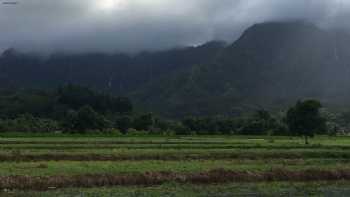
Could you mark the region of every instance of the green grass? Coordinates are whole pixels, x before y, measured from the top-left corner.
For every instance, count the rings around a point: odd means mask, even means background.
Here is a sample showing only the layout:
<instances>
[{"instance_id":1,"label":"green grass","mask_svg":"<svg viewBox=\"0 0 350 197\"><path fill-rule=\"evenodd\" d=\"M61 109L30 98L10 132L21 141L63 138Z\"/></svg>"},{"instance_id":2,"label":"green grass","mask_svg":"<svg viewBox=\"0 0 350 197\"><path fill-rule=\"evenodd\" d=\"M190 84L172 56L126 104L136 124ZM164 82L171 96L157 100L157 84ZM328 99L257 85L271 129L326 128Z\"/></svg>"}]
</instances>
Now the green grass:
<instances>
[{"instance_id":1,"label":"green grass","mask_svg":"<svg viewBox=\"0 0 350 197\"><path fill-rule=\"evenodd\" d=\"M305 149L350 150L350 137L333 137L319 136L312 140L312 145L305 145L301 138L291 137L274 137L274 141L271 141L270 137L248 136L212 136L208 137L204 136L186 137L76 137L58 137L6 138L0 138L0 151L23 150L42 150L50 152L51 151L66 151L68 152L85 149L94 151L101 148L101 152L110 150L111 149L136 149L140 150L149 149L155 149L159 150L170 149L181 149L185 150L194 149L210 150L217 149L262 149L260 150L270 149L279 150L284 149L288 150L293 149Z\"/></svg>"},{"instance_id":2,"label":"green grass","mask_svg":"<svg viewBox=\"0 0 350 197\"><path fill-rule=\"evenodd\" d=\"M176 136L164 137L159 136L153 137L152 136L146 137L102 136L95 137L87 136L83 137L79 135L79 136L71 135L73 136L53 137L15 137L9 137L0 137L0 144L3 142L14 142L18 143L25 142L35 142L45 144L45 142L52 143L59 143L66 142L77 143L81 142L86 143L90 142L94 144L104 143L105 142L118 144L118 142L127 143L137 144L141 144L148 143L148 144L157 143L167 144L172 143L179 143L177 144L186 143L213 144L221 144L228 145L226 144L237 145L249 145L274 146L285 146L304 145L304 142L302 138L294 137L277 137L255 136L200 136L188 137L182 136L174 137ZM310 140L313 145L336 146L350 146L350 137L338 137L318 136ZM271 139L273 139L273 143L271 143Z\"/></svg>"},{"instance_id":3,"label":"green grass","mask_svg":"<svg viewBox=\"0 0 350 197\"><path fill-rule=\"evenodd\" d=\"M263 136L246 136L232 135L226 136L222 135L202 136L126 136L104 135L99 135L95 136L87 135L62 135L44 136L33 134L22 134L27 137L21 137L11 136L7 137L0 133L0 140L30 141L34 141L36 140L40 141L44 140L55 141L75 141L79 140L86 141L115 141L113 140L121 141L166 141L195 141L204 142L208 141L229 142L244 142L248 143L253 142L263 142L272 138L277 141L288 142L303 142L303 138L297 137L293 137L275 136L271 137ZM321 142L326 143L333 142L334 140L342 142L350 142L350 137L344 136L339 137L319 136L315 137L317 138L312 138L310 142L314 142L318 143Z\"/></svg>"},{"instance_id":4,"label":"green grass","mask_svg":"<svg viewBox=\"0 0 350 197\"><path fill-rule=\"evenodd\" d=\"M22 175L27 176L81 175L88 174L113 174L155 172L165 171L189 173L194 172L202 172L220 168L229 170L254 172L259 171L268 171L272 169L300 170L315 169L331 170L336 169L343 169L350 170L350 137L338 137L318 136L311 140L311 145L305 145L302 138L292 137L275 137L255 136L162 136L142 136L138 137L128 136L99 135L95 136L67 135L42 135L32 136L28 134L24 137L6 134L2 134L0 138L0 156L9 156L9 161L0 161L0 176ZM241 185L237 184L215 185L208 186L168 184L152 187L128 187L81 189L76 188L40 193L27 193L36 196L53 196L57 195L76 196L82 192L85 196L99 196L113 194L121 196L210 196L218 194L225 196L231 196L238 193L247 194L251 193L269 196L269 192L280 194L287 192L292 192L292 197L304 192L310 196L328 191L329 192L347 188L345 183L338 184L339 183L261 183ZM118 161L71 161L64 160L52 161L43 159L42 161L20 161L23 156L44 156L46 155L57 156L61 155L78 156L111 156L122 159ZM25 195L20 190L12 195ZM0 196L7 195L11 196L11 193L0 193Z\"/></svg>"},{"instance_id":5,"label":"green grass","mask_svg":"<svg viewBox=\"0 0 350 197\"><path fill-rule=\"evenodd\" d=\"M1 163L0 176L20 175L27 176L35 176L72 175L97 174L112 174L135 173L171 171L172 172L183 172L187 173L194 172L203 172L218 169L224 169L238 171L249 171L253 172L258 171L267 171L273 169L300 170L315 169L331 170L334 169L343 169L350 170L350 160L316 159L300 159L286 160L274 159L272 160L208 160L172 161L156 161L152 160L142 161L122 161L116 162L106 161L102 162L98 161L90 162L81 162L75 161L55 162L51 161L47 162L5 162Z\"/></svg>"}]
</instances>

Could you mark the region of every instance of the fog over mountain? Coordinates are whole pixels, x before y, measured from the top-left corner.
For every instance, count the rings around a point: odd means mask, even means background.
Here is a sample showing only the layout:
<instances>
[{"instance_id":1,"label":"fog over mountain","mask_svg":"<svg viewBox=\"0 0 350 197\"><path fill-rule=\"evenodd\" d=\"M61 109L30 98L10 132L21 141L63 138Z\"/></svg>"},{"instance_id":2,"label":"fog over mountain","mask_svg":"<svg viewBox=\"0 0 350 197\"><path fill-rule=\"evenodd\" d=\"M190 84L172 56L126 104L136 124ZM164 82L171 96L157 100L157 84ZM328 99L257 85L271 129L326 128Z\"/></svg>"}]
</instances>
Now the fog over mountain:
<instances>
[{"instance_id":1,"label":"fog over mountain","mask_svg":"<svg viewBox=\"0 0 350 197\"><path fill-rule=\"evenodd\" d=\"M256 24L246 29L239 39L234 42L226 43L214 41L195 47L186 47L155 52L144 52L133 55L119 54L93 53L71 54L58 53L42 58L10 49L0 55L0 89L8 90L17 89L52 89L68 84L76 84L117 95L130 97L137 107L171 117L183 117L189 115L215 115L220 114L231 115L257 108L260 106L282 108L304 98L318 98L327 106L348 106L348 101L350 97L350 32L325 30L311 23L297 21L295 22L269 22Z\"/></svg>"},{"instance_id":2,"label":"fog over mountain","mask_svg":"<svg viewBox=\"0 0 350 197\"><path fill-rule=\"evenodd\" d=\"M246 28L254 24L269 21L294 20L306 20L325 28L350 28L346 22L350 12L350 1L346 0L223 0L216 1L210 0L61 0L57 1L49 0L19 0L17 5L3 4L4 0L1 0L0 9L0 23L1 29L0 50L12 47L25 51L48 53L56 51L86 52L91 51L112 52L116 51L129 52L144 50L157 50L187 45L197 45L212 40L223 40L232 41L237 39Z\"/></svg>"}]
</instances>

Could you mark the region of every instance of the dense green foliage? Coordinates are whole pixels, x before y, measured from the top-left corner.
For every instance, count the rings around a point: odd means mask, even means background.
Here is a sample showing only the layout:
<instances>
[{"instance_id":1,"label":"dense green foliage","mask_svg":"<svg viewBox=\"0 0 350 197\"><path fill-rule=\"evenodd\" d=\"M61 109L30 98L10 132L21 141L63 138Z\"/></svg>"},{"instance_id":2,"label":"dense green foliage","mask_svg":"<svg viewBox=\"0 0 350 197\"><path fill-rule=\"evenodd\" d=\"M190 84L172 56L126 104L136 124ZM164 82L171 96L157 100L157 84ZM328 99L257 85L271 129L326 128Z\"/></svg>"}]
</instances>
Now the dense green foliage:
<instances>
[{"instance_id":1,"label":"dense green foliage","mask_svg":"<svg viewBox=\"0 0 350 197\"><path fill-rule=\"evenodd\" d=\"M77 112L71 112L67 114L67 118L65 121L66 127L64 128L69 130L67 131L85 132L83 131L91 130L95 130L100 131L109 128L109 122L101 115L94 111L94 109L89 106L85 106L80 108Z\"/></svg>"},{"instance_id":2,"label":"dense green foliage","mask_svg":"<svg viewBox=\"0 0 350 197\"><path fill-rule=\"evenodd\" d=\"M27 91L15 90L5 90L0 92L0 118L13 118L19 116L17 115L28 113L34 116L43 118L64 119L68 110L79 110L80 108L88 105L98 112L104 114L123 114L132 112L133 108L130 100L126 98L112 96L112 95L96 92L84 87L72 85L66 85L53 92L47 91L33 91L25 90Z\"/></svg>"},{"instance_id":3,"label":"dense green foliage","mask_svg":"<svg viewBox=\"0 0 350 197\"><path fill-rule=\"evenodd\" d=\"M203 134L231 134L254 135L289 135L286 125L283 124L282 120L279 120L271 115L268 111L264 110L258 110L252 115L245 117L227 118L229 117L218 117L196 118L191 117L183 120L182 122L184 126L194 133Z\"/></svg>"},{"instance_id":4,"label":"dense green foliage","mask_svg":"<svg viewBox=\"0 0 350 197\"><path fill-rule=\"evenodd\" d=\"M68 131L83 132L91 130L100 131L113 127L111 121L116 116L131 114L133 110L132 102L127 98L117 97L102 93L99 93L83 87L71 85L60 87L57 91L52 92L46 91L3 91L0 95L0 115L1 119L0 124L2 131L29 132L43 132ZM113 117L108 121L107 116Z\"/></svg>"},{"instance_id":5,"label":"dense green foliage","mask_svg":"<svg viewBox=\"0 0 350 197\"><path fill-rule=\"evenodd\" d=\"M296 105L288 110L286 118L286 121L288 125L290 130L295 132L298 135L300 135L305 137L305 143L308 144L308 137L313 137L318 131L318 133L323 132L327 130L326 125L326 120L322 117L321 116L320 111L321 105L319 101L313 100L307 100L302 102L298 101Z\"/></svg>"},{"instance_id":6,"label":"dense green foliage","mask_svg":"<svg viewBox=\"0 0 350 197\"><path fill-rule=\"evenodd\" d=\"M0 121L0 130L3 131L14 131L18 132L35 133L48 133L59 130L61 127L59 124L59 122L51 119L37 118L34 117L30 114L26 114L22 115L19 115L17 118L13 119L4 119Z\"/></svg>"},{"instance_id":7,"label":"dense green foliage","mask_svg":"<svg viewBox=\"0 0 350 197\"><path fill-rule=\"evenodd\" d=\"M314 133L335 135L339 133L342 126L347 124L347 113L335 117L331 112L321 114L319 110L321 106L318 101L305 101L305 103L300 102L294 107L289 110L287 114L282 113L270 112L263 109L257 110L253 113L249 113L239 116L195 116L179 119L181 120L168 120L160 117L152 113L142 113L133 110L133 106L130 100L126 98L115 97L108 94L96 92L90 89L73 85L68 85L60 88L56 91L51 92L47 91L21 91L1 92L0 97L0 129L4 132L51 133L79 133L83 134L94 133L124 134L135 135L213 135L217 134L232 135L290 135L313 136Z\"/></svg>"}]
</instances>

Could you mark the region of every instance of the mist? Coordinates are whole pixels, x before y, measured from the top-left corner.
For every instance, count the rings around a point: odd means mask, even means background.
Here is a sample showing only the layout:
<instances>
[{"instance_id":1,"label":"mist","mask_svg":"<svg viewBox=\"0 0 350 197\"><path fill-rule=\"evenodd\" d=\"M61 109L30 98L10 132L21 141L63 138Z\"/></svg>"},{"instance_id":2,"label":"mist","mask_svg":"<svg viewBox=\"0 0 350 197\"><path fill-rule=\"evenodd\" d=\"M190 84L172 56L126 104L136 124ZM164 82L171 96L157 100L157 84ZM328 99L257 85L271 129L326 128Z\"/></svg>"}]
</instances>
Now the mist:
<instances>
[{"instance_id":1,"label":"mist","mask_svg":"<svg viewBox=\"0 0 350 197\"><path fill-rule=\"evenodd\" d=\"M58 1L46 0L18 0L18 4L14 5L0 4L0 23L1 29L0 50L12 47L24 51L31 52L50 53L58 51L81 52L97 51L104 52L136 52L144 50L158 50L182 46L197 45L212 40L224 40L230 42L238 38L241 33L248 27L256 23L271 21L298 20L305 20L316 24L323 28L338 28L349 29L347 20L350 16L350 2L345 0L222 0L218 1L208 0L101 0L62 0Z\"/></svg>"}]
</instances>

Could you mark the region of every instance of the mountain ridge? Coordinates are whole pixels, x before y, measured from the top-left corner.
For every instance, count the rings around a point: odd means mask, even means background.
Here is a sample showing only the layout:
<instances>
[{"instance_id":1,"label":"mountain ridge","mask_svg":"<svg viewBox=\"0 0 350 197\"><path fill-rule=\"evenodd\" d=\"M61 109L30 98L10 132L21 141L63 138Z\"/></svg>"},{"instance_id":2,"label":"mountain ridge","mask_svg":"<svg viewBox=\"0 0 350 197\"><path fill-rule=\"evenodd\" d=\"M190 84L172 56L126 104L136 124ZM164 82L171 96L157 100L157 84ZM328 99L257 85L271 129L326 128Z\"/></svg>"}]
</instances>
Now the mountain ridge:
<instances>
[{"instance_id":1,"label":"mountain ridge","mask_svg":"<svg viewBox=\"0 0 350 197\"><path fill-rule=\"evenodd\" d=\"M217 41L210 42L194 47L188 47L156 52L146 52L131 56L123 54L113 54L109 55L100 53L72 55L53 55L44 60L38 59L29 55L18 54L14 51L9 50L4 52L0 59L0 88L50 88L69 83L87 86L102 91L106 91L119 95L129 95L140 108L149 111L153 111L169 117L192 115L233 115L243 111L260 107L283 106L302 98L317 98L329 103L345 104L350 95L350 37L348 33L344 32L324 30L310 23L297 21L293 22L268 22L254 25L247 29L238 40L230 44Z\"/></svg>"},{"instance_id":2,"label":"mountain ridge","mask_svg":"<svg viewBox=\"0 0 350 197\"><path fill-rule=\"evenodd\" d=\"M325 31L312 24L301 22L275 22L254 25L245 31L239 39L224 50L214 62L198 68L197 78L196 87L189 88L188 92L195 93L198 89L203 91L192 96L186 95L185 91L179 91L173 90L174 94L170 95L170 100L161 106L177 106L169 110L182 109L190 113L181 113L181 116L193 114L197 115L204 114L225 114L230 115L235 114L229 109L236 109L247 105L251 108L262 106L272 106L287 105L301 98L316 98L321 99L328 103L345 102L349 95L348 67L342 66L350 63L348 50L350 42L340 42L336 39L345 40L347 36L339 37L332 32ZM148 103L164 102L166 98L156 99ZM183 85L176 88L177 90L190 85L182 80ZM183 100L183 104L172 103L171 100ZM210 109L218 103L222 104L215 109ZM151 87L144 92L149 92L156 87ZM188 71L187 76L193 75L193 71ZM338 48L337 44L342 44L342 48ZM156 92L165 91L158 88ZM182 75L178 78L187 78ZM336 48L338 55L334 54ZM135 98L142 97L138 94Z\"/></svg>"}]
</instances>

